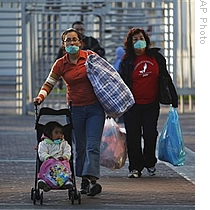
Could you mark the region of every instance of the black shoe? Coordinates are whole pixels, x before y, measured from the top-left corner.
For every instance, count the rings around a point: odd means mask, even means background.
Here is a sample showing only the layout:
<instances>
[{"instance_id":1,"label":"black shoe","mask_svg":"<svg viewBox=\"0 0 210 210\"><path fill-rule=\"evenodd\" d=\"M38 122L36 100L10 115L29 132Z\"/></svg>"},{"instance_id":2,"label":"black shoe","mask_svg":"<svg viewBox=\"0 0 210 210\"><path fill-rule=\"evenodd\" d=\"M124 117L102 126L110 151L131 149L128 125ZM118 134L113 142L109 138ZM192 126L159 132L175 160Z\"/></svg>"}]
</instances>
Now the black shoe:
<instances>
[{"instance_id":1,"label":"black shoe","mask_svg":"<svg viewBox=\"0 0 210 210\"><path fill-rule=\"evenodd\" d=\"M87 193L89 189L90 183L88 179L83 179L85 180L82 180L80 191L81 194L87 194Z\"/></svg>"},{"instance_id":2,"label":"black shoe","mask_svg":"<svg viewBox=\"0 0 210 210\"><path fill-rule=\"evenodd\" d=\"M102 189L101 185L97 183L92 184L91 182L89 189L89 192L86 194L89 196L94 196L100 193L101 193Z\"/></svg>"},{"instance_id":3,"label":"black shoe","mask_svg":"<svg viewBox=\"0 0 210 210\"><path fill-rule=\"evenodd\" d=\"M66 185L62 185L66 187L64 188L72 189L73 188L73 184L72 181L68 180L65 184Z\"/></svg>"},{"instance_id":4,"label":"black shoe","mask_svg":"<svg viewBox=\"0 0 210 210\"><path fill-rule=\"evenodd\" d=\"M40 179L39 179L37 183L38 183L38 188L41 189L42 189L46 192L50 191L50 189L51 189L49 185L47 185L47 184L44 180Z\"/></svg>"}]
</instances>

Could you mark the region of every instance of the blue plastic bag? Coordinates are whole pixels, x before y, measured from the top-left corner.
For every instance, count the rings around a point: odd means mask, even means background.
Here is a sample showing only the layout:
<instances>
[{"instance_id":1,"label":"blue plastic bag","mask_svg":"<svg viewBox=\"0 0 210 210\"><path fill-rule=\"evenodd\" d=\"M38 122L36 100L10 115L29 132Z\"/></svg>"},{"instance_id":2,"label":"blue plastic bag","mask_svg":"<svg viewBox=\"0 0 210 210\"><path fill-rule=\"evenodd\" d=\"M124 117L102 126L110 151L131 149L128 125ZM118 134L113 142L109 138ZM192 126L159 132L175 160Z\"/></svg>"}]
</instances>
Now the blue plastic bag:
<instances>
[{"instance_id":1,"label":"blue plastic bag","mask_svg":"<svg viewBox=\"0 0 210 210\"><path fill-rule=\"evenodd\" d=\"M178 115L177 109L171 106L168 115L168 117L165 123L158 142L158 159L162 161L168 162L175 166L181 166L185 164L185 155L186 155L184 147L184 143Z\"/></svg>"}]
</instances>

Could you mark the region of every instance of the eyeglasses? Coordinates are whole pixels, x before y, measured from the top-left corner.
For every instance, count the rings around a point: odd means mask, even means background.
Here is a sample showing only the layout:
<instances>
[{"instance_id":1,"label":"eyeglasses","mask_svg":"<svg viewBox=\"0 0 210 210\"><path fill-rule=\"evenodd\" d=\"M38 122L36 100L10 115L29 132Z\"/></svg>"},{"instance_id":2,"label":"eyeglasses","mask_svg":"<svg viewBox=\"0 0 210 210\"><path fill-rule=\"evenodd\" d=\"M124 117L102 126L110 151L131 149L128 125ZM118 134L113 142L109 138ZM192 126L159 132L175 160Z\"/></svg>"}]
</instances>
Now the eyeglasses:
<instances>
[{"instance_id":1,"label":"eyeglasses","mask_svg":"<svg viewBox=\"0 0 210 210\"><path fill-rule=\"evenodd\" d=\"M79 39L73 38L74 39L66 38L68 39L64 40L64 42L69 43L71 42L76 43L78 40L79 42Z\"/></svg>"}]
</instances>

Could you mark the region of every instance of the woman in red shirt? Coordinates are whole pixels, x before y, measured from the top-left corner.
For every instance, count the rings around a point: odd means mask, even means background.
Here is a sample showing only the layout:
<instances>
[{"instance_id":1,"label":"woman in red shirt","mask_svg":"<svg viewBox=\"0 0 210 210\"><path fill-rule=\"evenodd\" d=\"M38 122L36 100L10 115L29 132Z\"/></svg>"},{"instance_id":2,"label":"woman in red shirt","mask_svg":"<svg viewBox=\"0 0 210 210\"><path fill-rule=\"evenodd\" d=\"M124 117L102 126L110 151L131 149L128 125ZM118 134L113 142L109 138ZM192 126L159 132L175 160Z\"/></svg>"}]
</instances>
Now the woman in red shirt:
<instances>
[{"instance_id":1,"label":"woman in red shirt","mask_svg":"<svg viewBox=\"0 0 210 210\"><path fill-rule=\"evenodd\" d=\"M122 78L131 90L135 100L134 106L123 115L126 130L126 134L129 164L128 168L130 173L128 175L129 178L135 178L140 177L144 168L146 168L150 176L155 175L156 170L155 166L157 162L157 159L155 154L156 150L156 145L158 133L157 128L157 124L159 116L160 107L159 102L159 76L160 72L170 81L169 87L172 98L172 103L173 107L178 107L178 99L176 91L171 78L166 68L166 61L162 54L159 53L160 48L149 48L150 44L150 39L143 29L139 28L133 28L129 30L124 43L125 54L119 66L119 72ZM143 136L144 143L142 146L141 138Z\"/></svg>"}]
</instances>

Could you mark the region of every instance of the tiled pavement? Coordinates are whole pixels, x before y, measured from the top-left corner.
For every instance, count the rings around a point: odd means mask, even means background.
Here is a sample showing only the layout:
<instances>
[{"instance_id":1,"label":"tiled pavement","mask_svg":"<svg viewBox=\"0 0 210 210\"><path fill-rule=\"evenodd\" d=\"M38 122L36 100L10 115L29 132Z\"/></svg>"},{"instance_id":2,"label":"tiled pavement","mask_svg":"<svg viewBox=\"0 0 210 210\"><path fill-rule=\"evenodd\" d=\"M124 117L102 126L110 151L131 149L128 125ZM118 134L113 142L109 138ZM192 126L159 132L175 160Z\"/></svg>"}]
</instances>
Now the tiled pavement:
<instances>
[{"instance_id":1,"label":"tiled pavement","mask_svg":"<svg viewBox=\"0 0 210 210\"><path fill-rule=\"evenodd\" d=\"M127 179L127 161L123 168L114 171L101 167L101 175L100 182L103 188L103 193L92 198L82 195L81 204L80 206L76 200L74 205L70 204L66 190L56 190L44 193L44 201L42 206L38 203L34 206L30 198L31 189L34 185L35 171L35 154L34 147L36 144L36 132L34 129L35 120L33 115L23 116L0 116L0 209L129 209L183 209L195 209L195 147L195 119L194 113L180 114L179 117L182 128L185 144L187 148L186 165L179 167L173 167L169 164L159 161L157 165L157 171L156 176L150 178L144 170L142 177L138 179ZM159 122L159 131L162 128L167 116L167 112L161 114ZM77 186L79 189L80 181L77 178Z\"/></svg>"}]
</instances>

